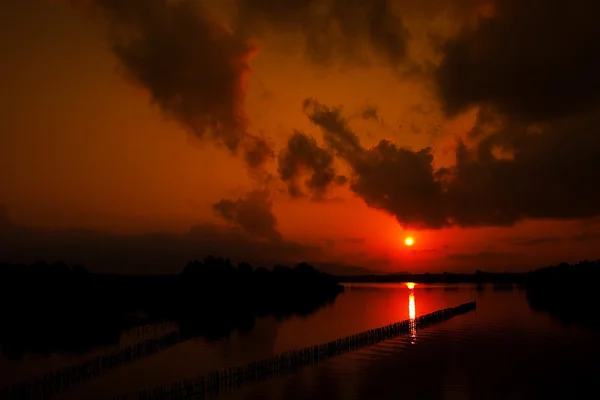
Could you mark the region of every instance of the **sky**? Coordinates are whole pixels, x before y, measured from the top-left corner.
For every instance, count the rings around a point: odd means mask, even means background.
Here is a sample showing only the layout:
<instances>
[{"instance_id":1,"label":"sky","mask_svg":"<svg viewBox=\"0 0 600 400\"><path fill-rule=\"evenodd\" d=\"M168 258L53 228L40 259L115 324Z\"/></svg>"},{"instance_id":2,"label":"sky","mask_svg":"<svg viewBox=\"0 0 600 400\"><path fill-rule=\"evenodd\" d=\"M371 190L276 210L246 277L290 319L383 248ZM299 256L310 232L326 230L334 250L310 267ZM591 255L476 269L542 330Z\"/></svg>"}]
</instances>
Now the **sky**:
<instances>
[{"instance_id":1,"label":"sky","mask_svg":"<svg viewBox=\"0 0 600 400\"><path fill-rule=\"evenodd\" d=\"M453 2L437 0L3 0L0 7L0 256L10 261L57 259L86 264L92 269L115 272L169 272L179 270L186 260L212 254L267 264L309 261L338 273L370 270L420 272L523 271L546 265L600 258L600 168L595 156L600 153L600 60L596 43L600 42L599 4L592 0L458 0ZM415 238L413 247L403 245L407 236Z\"/></svg>"}]
</instances>

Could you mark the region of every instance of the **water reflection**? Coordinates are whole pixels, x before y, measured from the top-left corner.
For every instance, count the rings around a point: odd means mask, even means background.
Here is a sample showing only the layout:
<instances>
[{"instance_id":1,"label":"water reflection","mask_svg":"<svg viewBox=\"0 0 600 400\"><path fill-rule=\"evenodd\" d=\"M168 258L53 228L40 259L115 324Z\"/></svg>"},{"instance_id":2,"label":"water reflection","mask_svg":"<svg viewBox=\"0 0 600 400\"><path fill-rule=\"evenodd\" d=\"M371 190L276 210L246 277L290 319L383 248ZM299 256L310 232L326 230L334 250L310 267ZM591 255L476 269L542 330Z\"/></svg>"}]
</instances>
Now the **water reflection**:
<instances>
[{"instance_id":1,"label":"water reflection","mask_svg":"<svg viewBox=\"0 0 600 400\"><path fill-rule=\"evenodd\" d=\"M413 345L416 341L416 309L414 291L415 284L409 281L406 285L409 290L409 323L411 342Z\"/></svg>"},{"instance_id":2,"label":"water reflection","mask_svg":"<svg viewBox=\"0 0 600 400\"><path fill-rule=\"evenodd\" d=\"M419 315L471 301L475 295L478 311L426 328L419 329L419 345L406 346L411 340L394 340L331 360L321 365L306 368L291 376L285 376L242 388L223 397L228 400L246 399L327 400L397 399L400 386L403 398L491 399L512 398L586 398L582 390L596 390L598 369L593 360L600 356L600 341L594 333L574 327L566 329L544 313L534 313L528 306L524 293L516 291L493 291L491 285L483 292L476 291L476 285L462 285L458 291L445 291L443 285L416 284L413 294L406 283L380 285L381 290L376 290L375 285L353 285L353 289L345 292L332 307L320 311L313 317L303 320L284 321L279 331L279 338L297 336L310 343L294 342L293 348L312 344L397 321L416 317L416 291L419 291Z\"/></svg>"}]
</instances>

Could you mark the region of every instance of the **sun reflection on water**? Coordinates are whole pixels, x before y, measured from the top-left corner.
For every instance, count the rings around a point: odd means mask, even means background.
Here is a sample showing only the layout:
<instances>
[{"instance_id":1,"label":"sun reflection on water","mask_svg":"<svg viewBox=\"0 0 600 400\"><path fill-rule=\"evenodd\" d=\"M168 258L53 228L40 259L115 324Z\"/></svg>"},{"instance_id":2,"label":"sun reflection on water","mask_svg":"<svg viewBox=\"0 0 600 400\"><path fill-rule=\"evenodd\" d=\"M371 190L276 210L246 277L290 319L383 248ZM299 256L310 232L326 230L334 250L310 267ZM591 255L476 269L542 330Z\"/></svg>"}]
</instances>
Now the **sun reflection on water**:
<instances>
[{"instance_id":1,"label":"sun reflection on water","mask_svg":"<svg viewBox=\"0 0 600 400\"><path fill-rule=\"evenodd\" d=\"M406 283L409 290L409 323L411 342L413 344L415 343L417 334L416 331L416 308L414 292L415 283Z\"/></svg>"}]
</instances>

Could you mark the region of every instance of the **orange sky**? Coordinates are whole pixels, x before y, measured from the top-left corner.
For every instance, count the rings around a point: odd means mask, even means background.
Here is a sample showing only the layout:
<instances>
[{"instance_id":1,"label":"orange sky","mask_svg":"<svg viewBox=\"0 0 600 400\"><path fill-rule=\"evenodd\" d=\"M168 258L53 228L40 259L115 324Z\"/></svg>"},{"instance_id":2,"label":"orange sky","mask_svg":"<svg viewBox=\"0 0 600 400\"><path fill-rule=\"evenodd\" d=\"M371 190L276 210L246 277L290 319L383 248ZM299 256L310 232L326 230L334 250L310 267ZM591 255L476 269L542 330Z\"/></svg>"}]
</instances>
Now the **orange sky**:
<instances>
[{"instance_id":1,"label":"orange sky","mask_svg":"<svg viewBox=\"0 0 600 400\"><path fill-rule=\"evenodd\" d=\"M7 0L0 5L0 122L0 199L14 225L47 228L83 228L131 234L152 231L187 232L192 226L208 222L221 225L228 223L216 215L212 205L223 199L236 199L263 184L252 178L242 158L208 140L198 139L174 118L167 118L158 105L152 103L148 90L127 76L107 39L107 26L98 15L52 0ZM471 271L477 268L501 270L521 269L600 256L596 240L573 240L580 235L597 233L585 220L525 220L508 227L413 229L403 230L396 218L385 210L368 207L362 198L345 186L330 188L324 201L290 198L283 181L274 178L268 185L279 232L285 240L325 249L315 260L357 265L385 271ZM245 104L251 134L267 138L277 156L295 129L311 135L323 146L321 130L308 119L301 106L307 97L334 108L340 106L365 149L384 139L414 150L432 145L436 168L455 164L456 139L466 137L476 122L476 106L451 118L445 115L430 80L400 72L374 60L369 66L355 66L333 59L329 65L316 65L304 56L300 39L292 32L288 34L269 33L252 39L261 49L252 59ZM488 4L463 1L464 7L444 16L408 4L402 9L405 25L411 34L408 51L412 60L439 62L435 49L426 43L427 26L443 37L457 35L460 27L475 25L477 11L491 18L495 10ZM359 113L367 106L377 106L379 121L360 119ZM264 170L277 177L276 158L265 163ZM346 175L353 174L344 161L335 158L337 169ZM231 0L212 14L228 16ZM415 237L415 245L409 249L402 242L407 235Z\"/></svg>"}]
</instances>

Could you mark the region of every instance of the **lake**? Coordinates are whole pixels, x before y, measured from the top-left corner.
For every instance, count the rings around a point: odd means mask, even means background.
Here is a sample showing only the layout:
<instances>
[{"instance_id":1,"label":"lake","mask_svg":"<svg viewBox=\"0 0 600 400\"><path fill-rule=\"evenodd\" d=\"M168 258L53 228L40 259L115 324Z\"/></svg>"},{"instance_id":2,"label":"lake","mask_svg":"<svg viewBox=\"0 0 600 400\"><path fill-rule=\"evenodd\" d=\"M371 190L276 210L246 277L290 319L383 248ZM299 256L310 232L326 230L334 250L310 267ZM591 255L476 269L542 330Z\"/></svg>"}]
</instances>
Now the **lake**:
<instances>
[{"instance_id":1,"label":"lake","mask_svg":"<svg viewBox=\"0 0 600 400\"><path fill-rule=\"evenodd\" d=\"M436 325L419 330L412 335L396 338L307 367L291 375L276 377L222 394L223 399L372 399L423 398L446 399L512 399L589 397L588 391L600 389L599 373L600 339L598 332L578 326L564 326L547 313L534 311L529 307L524 290L495 290L489 285L478 291L474 285L444 285L418 284L412 291L404 284L349 284L334 302L305 317L296 316L281 320L270 317L258 319L253 329L246 332L235 332L228 338L216 340L196 339L184 342L130 365L120 367L56 397L63 399L103 399L197 376L222 367L233 366L289 350L317 344L460 304L476 300L477 310ZM31 378L64 366L82 361L143 339L163 335L178 328L170 323L123 333L118 345L99 348L77 355L55 354L26 356L18 362L0 358L0 386Z\"/></svg>"}]
</instances>

